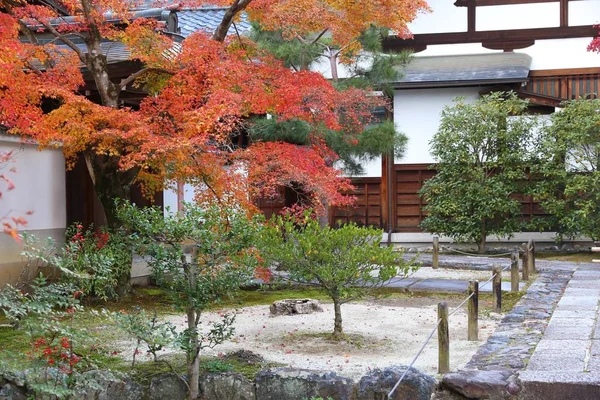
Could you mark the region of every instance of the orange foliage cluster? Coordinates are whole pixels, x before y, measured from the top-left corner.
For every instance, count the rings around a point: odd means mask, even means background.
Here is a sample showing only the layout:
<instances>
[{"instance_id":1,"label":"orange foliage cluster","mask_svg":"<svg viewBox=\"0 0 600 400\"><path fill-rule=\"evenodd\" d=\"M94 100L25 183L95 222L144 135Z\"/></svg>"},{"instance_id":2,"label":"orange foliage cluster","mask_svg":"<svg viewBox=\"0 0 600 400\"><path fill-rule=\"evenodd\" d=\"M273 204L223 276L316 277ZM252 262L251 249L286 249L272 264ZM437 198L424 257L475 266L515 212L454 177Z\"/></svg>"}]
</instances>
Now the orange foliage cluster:
<instances>
[{"instance_id":1,"label":"orange foliage cluster","mask_svg":"<svg viewBox=\"0 0 600 400\"><path fill-rule=\"evenodd\" d=\"M68 161L85 152L117 159L122 170L139 169L137 179L150 191L160 188L166 181L182 180L204 185L208 197L247 202L252 195L272 195L277 185L302 185L318 208L326 204L345 204L350 200L339 195L350 186L332 166L335 156L315 132L311 147L304 148L283 143L256 143L241 151L231 148L231 137L242 131L249 116L269 114L281 119L301 119L318 126L355 132L369 122L370 109L383 103L363 90L336 91L320 74L305 71L293 72L271 57L262 53L247 39L219 42L202 33L191 35L180 46L161 33L161 26L154 20L131 19L130 2L121 0L63 0L62 4L73 16L69 24L57 22L57 15L47 7L0 0L0 38L0 124L8 127L10 133L26 135L45 145L61 143ZM334 40L343 43L356 36L371 24L391 27L404 37L410 36L405 24L428 6L421 0L249 0L248 14L267 28L284 29L288 36L329 29ZM152 95L143 100L138 110L103 106L92 102L82 95L83 79L80 66L87 56L74 49L52 43L40 45L19 40L19 27L24 38L23 23L56 35L99 32L103 38L121 41L129 47L131 60L152 69L131 82L152 87ZM50 101L52 111L42 110L42 105Z\"/></svg>"}]
</instances>

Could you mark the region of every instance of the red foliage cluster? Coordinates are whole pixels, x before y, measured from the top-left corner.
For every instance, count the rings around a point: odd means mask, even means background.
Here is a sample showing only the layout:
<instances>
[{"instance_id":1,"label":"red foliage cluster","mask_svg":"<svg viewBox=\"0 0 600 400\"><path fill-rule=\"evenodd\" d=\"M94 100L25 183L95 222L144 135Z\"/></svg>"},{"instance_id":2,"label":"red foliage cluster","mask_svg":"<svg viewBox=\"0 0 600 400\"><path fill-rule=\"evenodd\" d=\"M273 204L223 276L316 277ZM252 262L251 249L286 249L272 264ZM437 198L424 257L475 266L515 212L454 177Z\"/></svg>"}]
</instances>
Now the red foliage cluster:
<instances>
[{"instance_id":1,"label":"red foliage cluster","mask_svg":"<svg viewBox=\"0 0 600 400\"><path fill-rule=\"evenodd\" d=\"M44 362L49 366L56 367L63 373L67 374L71 374L76 366L81 361L81 357L74 354L73 355L71 341L65 337L60 338L59 342L52 341L42 337L32 342L32 351L28 353L31 358L36 360L40 360Z\"/></svg>"}]
</instances>

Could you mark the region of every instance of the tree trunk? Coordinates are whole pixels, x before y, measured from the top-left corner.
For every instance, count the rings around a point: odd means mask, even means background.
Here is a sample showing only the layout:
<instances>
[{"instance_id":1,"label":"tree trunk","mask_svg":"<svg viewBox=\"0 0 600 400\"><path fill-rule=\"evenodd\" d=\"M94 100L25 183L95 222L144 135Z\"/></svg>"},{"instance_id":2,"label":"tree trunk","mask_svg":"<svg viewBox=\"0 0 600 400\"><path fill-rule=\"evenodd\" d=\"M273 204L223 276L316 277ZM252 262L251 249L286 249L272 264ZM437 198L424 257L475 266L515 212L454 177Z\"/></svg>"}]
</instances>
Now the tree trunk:
<instances>
[{"instance_id":1,"label":"tree trunk","mask_svg":"<svg viewBox=\"0 0 600 400\"><path fill-rule=\"evenodd\" d=\"M340 338L343 336L342 319L341 308L341 304L338 299L333 299L334 305L334 325L333 338Z\"/></svg>"},{"instance_id":2,"label":"tree trunk","mask_svg":"<svg viewBox=\"0 0 600 400\"><path fill-rule=\"evenodd\" d=\"M199 361L198 338L197 328L195 324L196 314L193 308L188 308L187 311L188 327L188 331L190 335L190 351L187 356L188 365L187 368L189 391L189 400L196 400L199 395Z\"/></svg>"},{"instance_id":3,"label":"tree trunk","mask_svg":"<svg viewBox=\"0 0 600 400\"><path fill-rule=\"evenodd\" d=\"M119 162L118 158L93 154L91 150L84 154L87 167L98 197L103 207L108 227L112 228L116 228L120 225L116 215L116 207L115 200L120 199L128 201L130 198L130 190L138 173L138 169L131 169L126 171L122 171L119 166Z\"/></svg>"},{"instance_id":4,"label":"tree trunk","mask_svg":"<svg viewBox=\"0 0 600 400\"><path fill-rule=\"evenodd\" d=\"M484 234L479 240L477 244L478 246L478 253L480 254L484 254L486 249L486 235Z\"/></svg>"}]
</instances>

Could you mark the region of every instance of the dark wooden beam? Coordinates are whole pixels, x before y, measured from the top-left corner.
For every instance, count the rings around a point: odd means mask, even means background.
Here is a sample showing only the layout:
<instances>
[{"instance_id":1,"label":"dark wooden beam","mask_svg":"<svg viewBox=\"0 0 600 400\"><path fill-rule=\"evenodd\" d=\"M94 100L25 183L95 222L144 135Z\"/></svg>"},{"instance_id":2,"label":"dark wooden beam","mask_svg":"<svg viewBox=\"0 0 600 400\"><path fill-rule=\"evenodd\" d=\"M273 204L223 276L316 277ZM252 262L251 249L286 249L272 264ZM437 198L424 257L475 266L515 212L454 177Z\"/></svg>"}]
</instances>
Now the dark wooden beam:
<instances>
[{"instance_id":1,"label":"dark wooden beam","mask_svg":"<svg viewBox=\"0 0 600 400\"><path fill-rule=\"evenodd\" d=\"M535 44L535 40L526 40L524 41L505 41L499 42L495 41L489 42L482 42L482 46L489 49L496 50L511 51L517 49L521 49L529 47Z\"/></svg>"},{"instance_id":2,"label":"dark wooden beam","mask_svg":"<svg viewBox=\"0 0 600 400\"><path fill-rule=\"evenodd\" d=\"M480 7L483 6L513 5L527 4L544 3L558 2L562 0L476 0L476 6ZM470 0L458 0L453 4L458 7L468 7ZM566 0L569 1L586 1L584 0Z\"/></svg>"},{"instance_id":3,"label":"dark wooden beam","mask_svg":"<svg viewBox=\"0 0 600 400\"><path fill-rule=\"evenodd\" d=\"M600 67L591 67L589 68L578 68L558 69L536 70L530 71L529 77L539 77L558 76L562 76L583 75L596 74L600 73Z\"/></svg>"},{"instance_id":4,"label":"dark wooden beam","mask_svg":"<svg viewBox=\"0 0 600 400\"><path fill-rule=\"evenodd\" d=\"M568 15L569 3L568 5L569 0L560 0L560 26L562 27L566 27L569 25L568 20Z\"/></svg>"},{"instance_id":5,"label":"dark wooden beam","mask_svg":"<svg viewBox=\"0 0 600 400\"><path fill-rule=\"evenodd\" d=\"M591 25L576 26L506 30L466 32L435 33L427 34L415 34L412 39L403 39L396 37L389 37L383 40L383 48L388 51L397 51L410 48L422 48L423 46L434 45L470 43L485 43L489 45L495 43L499 45L503 43L516 42L523 42L550 39L575 38L586 37L594 37L598 35L598 29Z\"/></svg>"},{"instance_id":6,"label":"dark wooden beam","mask_svg":"<svg viewBox=\"0 0 600 400\"><path fill-rule=\"evenodd\" d=\"M476 30L476 4L475 0L468 0L467 19L467 24L468 26L467 31L470 32L475 32Z\"/></svg>"}]
</instances>

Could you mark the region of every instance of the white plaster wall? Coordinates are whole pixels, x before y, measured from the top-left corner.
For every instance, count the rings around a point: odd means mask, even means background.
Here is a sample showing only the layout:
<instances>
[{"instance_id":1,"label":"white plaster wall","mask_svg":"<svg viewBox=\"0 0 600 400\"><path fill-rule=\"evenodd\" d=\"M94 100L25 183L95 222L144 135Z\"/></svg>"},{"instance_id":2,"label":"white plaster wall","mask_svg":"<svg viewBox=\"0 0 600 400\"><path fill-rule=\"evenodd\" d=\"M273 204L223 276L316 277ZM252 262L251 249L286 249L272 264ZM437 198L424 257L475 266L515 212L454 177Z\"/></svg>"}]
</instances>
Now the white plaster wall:
<instances>
[{"instance_id":1,"label":"white plaster wall","mask_svg":"<svg viewBox=\"0 0 600 400\"><path fill-rule=\"evenodd\" d=\"M176 187L171 187L163 191L164 213L166 215L170 212L177 212L178 206L177 192ZM185 183L184 188L184 202L193 202L194 198L195 190L193 186Z\"/></svg>"},{"instance_id":2,"label":"white plaster wall","mask_svg":"<svg viewBox=\"0 0 600 400\"><path fill-rule=\"evenodd\" d=\"M0 136L0 152L13 151L14 157L14 163L10 163L1 173L7 174L14 183L15 189L7 193L5 186L2 187L3 195L0 201L0 216L9 212L17 216L25 216L27 220L27 230L65 229L66 225L65 161L61 149L47 149L39 151L35 145L21 144L13 137ZM13 167L17 169L14 174L8 170ZM29 211L33 211L32 215L24 215Z\"/></svg>"},{"instance_id":3,"label":"white plaster wall","mask_svg":"<svg viewBox=\"0 0 600 400\"><path fill-rule=\"evenodd\" d=\"M419 89L396 91L394 98L394 121L398 129L409 137L407 149L404 159L395 162L404 164L417 163L433 163L434 160L429 151L429 143L438 129L442 110L447 105L451 105L454 98L464 96L467 102L474 101L479 97L479 91L484 90L484 86L463 88Z\"/></svg>"}]
</instances>

